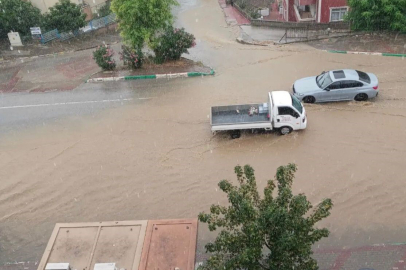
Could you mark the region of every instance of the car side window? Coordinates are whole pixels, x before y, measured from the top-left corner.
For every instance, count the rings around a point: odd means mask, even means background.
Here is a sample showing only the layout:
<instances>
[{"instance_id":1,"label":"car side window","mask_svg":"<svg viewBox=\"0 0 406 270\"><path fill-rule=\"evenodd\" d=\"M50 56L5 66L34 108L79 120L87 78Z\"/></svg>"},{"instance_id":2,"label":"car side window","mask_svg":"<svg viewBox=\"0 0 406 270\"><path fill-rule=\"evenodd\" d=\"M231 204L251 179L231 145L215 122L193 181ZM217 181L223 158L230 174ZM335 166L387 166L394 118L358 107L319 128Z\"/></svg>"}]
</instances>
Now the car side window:
<instances>
[{"instance_id":1,"label":"car side window","mask_svg":"<svg viewBox=\"0 0 406 270\"><path fill-rule=\"evenodd\" d=\"M295 112L292 108L288 107L278 107L278 114L281 115L289 115L295 117L297 116L297 112Z\"/></svg>"},{"instance_id":2,"label":"car side window","mask_svg":"<svg viewBox=\"0 0 406 270\"><path fill-rule=\"evenodd\" d=\"M361 87L364 85L360 82L356 81L343 81L342 83L341 81L342 87L343 88L352 88Z\"/></svg>"},{"instance_id":3,"label":"car side window","mask_svg":"<svg viewBox=\"0 0 406 270\"><path fill-rule=\"evenodd\" d=\"M341 89L341 82L335 82L329 86L328 87L329 90L334 90Z\"/></svg>"}]
</instances>

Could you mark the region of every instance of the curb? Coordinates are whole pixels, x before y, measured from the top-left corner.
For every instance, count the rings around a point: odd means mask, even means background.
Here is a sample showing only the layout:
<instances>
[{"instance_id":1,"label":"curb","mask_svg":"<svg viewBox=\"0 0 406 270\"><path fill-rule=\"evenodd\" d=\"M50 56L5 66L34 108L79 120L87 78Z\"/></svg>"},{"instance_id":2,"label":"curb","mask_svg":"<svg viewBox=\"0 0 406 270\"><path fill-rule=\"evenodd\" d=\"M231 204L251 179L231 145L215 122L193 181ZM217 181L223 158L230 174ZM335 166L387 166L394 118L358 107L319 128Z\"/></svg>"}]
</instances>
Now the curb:
<instances>
[{"instance_id":1,"label":"curb","mask_svg":"<svg viewBox=\"0 0 406 270\"><path fill-rule=\"evenodd\" d=\"M406 56L406 54L400 54L388 53L370 52L364 52L348 51L330 50L322 50L325 52L340 54L350 54L365 55L382 56L396 57L400 57L405 58Z\"/></svg>"},{"instance_id":2,"label":"curb","mask_svg":"<svg viewBox=\"0 0 406 270\"><path fill-rule=\"evenodd\" d=\"M269 47L267 46L271 46L267 44L263 44L254 42L250 42L243 39L239 37L236 40L238 43L246 45L262 46Z\"/></svg>"},{"instance_id":3,"label":"curb","mask_svg":"<svg viewBox=\"0 0 406 270\"><path fill-rule=\"evenodd\" d=\"M88 79L85 83L96 82L119 81L122 80L133 80L154 79L167 79L178 78L197 77L210 76L215 74L215 72L212 68L209 73L197 72L174 73L166 74L143 75L131 76L112 77L100 78L96 78Z\"/></svg>"}]
</instances>

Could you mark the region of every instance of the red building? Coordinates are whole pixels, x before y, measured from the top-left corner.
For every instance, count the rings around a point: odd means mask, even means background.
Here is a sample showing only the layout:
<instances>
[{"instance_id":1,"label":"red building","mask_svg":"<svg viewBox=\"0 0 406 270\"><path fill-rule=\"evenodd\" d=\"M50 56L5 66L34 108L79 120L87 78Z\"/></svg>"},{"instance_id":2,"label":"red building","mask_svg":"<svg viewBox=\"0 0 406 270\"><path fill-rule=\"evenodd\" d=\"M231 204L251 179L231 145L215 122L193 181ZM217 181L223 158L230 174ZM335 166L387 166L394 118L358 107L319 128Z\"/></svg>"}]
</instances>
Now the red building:
<instances>
[{"instance_id":1,"label":"red building","mask_svg":"<svg viewBox=\"0 0 406 270\"><path fill-rule=\"evenodd\" d=\"M331 22L342 21L349 8L347 4L347 0L281 0L280 8L280 12L282 16L285 21L296 22L311 22L326 23Z\"/></svg>"}]
</instances>

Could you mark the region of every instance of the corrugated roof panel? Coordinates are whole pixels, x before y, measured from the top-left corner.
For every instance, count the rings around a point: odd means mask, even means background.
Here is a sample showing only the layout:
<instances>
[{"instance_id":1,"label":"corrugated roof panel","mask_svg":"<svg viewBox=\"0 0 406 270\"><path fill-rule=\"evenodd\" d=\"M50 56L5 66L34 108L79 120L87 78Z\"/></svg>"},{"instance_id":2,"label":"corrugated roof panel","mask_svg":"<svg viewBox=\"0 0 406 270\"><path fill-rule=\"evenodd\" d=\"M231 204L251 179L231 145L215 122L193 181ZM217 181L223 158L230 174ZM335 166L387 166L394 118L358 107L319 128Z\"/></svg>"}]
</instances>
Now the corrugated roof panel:
<instances>
[{"instance_id":1,"label":"corrugated roof panel","mask_svg":"<svg viewBox=\"0 0 406 270\"><path fill-rule=\"evenodd\" d=\"M143 250L142 257L139 270L174 269L185 270L194 270L197 235L197 219L188 219L186 220L156 220L148 222L147 230Z\"/></svg>"},{"instance_id":2,"label":"corrugated roof panel","mask_svg":"<svg viewBox=\"0 0 406 270\"><path fill-rule=\"evenodd\" d=\"M147 221L125 221L121 222L76 223L66 224L56 224L43 256L38 266L38 270L44 270L47 263L69 263L72 270L93 270L95 263L115 263L118 269L123 268L127 270L138 270L147 226Z\"/></svg>"}]
</instances>

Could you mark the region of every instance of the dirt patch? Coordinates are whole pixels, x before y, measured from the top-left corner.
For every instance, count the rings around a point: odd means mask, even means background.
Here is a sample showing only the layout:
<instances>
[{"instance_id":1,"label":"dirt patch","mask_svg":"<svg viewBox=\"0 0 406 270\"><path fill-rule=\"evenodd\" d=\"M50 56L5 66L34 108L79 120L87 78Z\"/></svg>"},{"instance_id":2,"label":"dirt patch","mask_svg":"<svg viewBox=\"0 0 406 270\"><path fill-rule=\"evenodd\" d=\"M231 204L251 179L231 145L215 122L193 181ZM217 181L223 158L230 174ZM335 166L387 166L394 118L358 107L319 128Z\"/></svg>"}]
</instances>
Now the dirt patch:
<instances>
[{"instance_id":1,"label":"dirt patch","mask_svg":"<svg viewBox=\"0 0 406 270\"><path fill-rule=\"evenodd\" d=\"M403 54L406 53L406 35L399 34L382 33L368 34L360 33L360 35L356 35L337 38L333 38L322 40L310 42L309 41L309 45L318 49L329 50L351 51L372 52Z\"/></svg>"},{"instance_id":2,"label":"dirt patch","mask_svg":"<svg viewBox=\"0 0 406 270\"><path fill-rule=\"evenodd\" d=\"M126 76L146 75L163 74L183 73L188 72L202 72L209 73L211 69L203 65L202 63L193 61L182 57L179 61L170 61L160 65L156 64L149 60L145 63L141 69L133 70L129 70L125 67L120 67L114 71L102 71L93 75L91 78L117 77Z\"/></svg>"},{"instance_id":3,"label":"dirt patch","mask_svg":"<svg viewBox=\"0 0 406 270\"><path fill-rule=\"evenodd\" d=\"M0 40L0 59L7 60L23 57L29 57L63 52L83 50L95 47L102 44L111 44L120 42L121 38L117 29L117 25L116 24L103 28L102 28L92 32L83 34L74 38L64 41L55 40L42 45L40 41L32 40L23 43L24 47L16 47L11 50L8 39L4 39Z\"/></svg>"}]
</instances>

